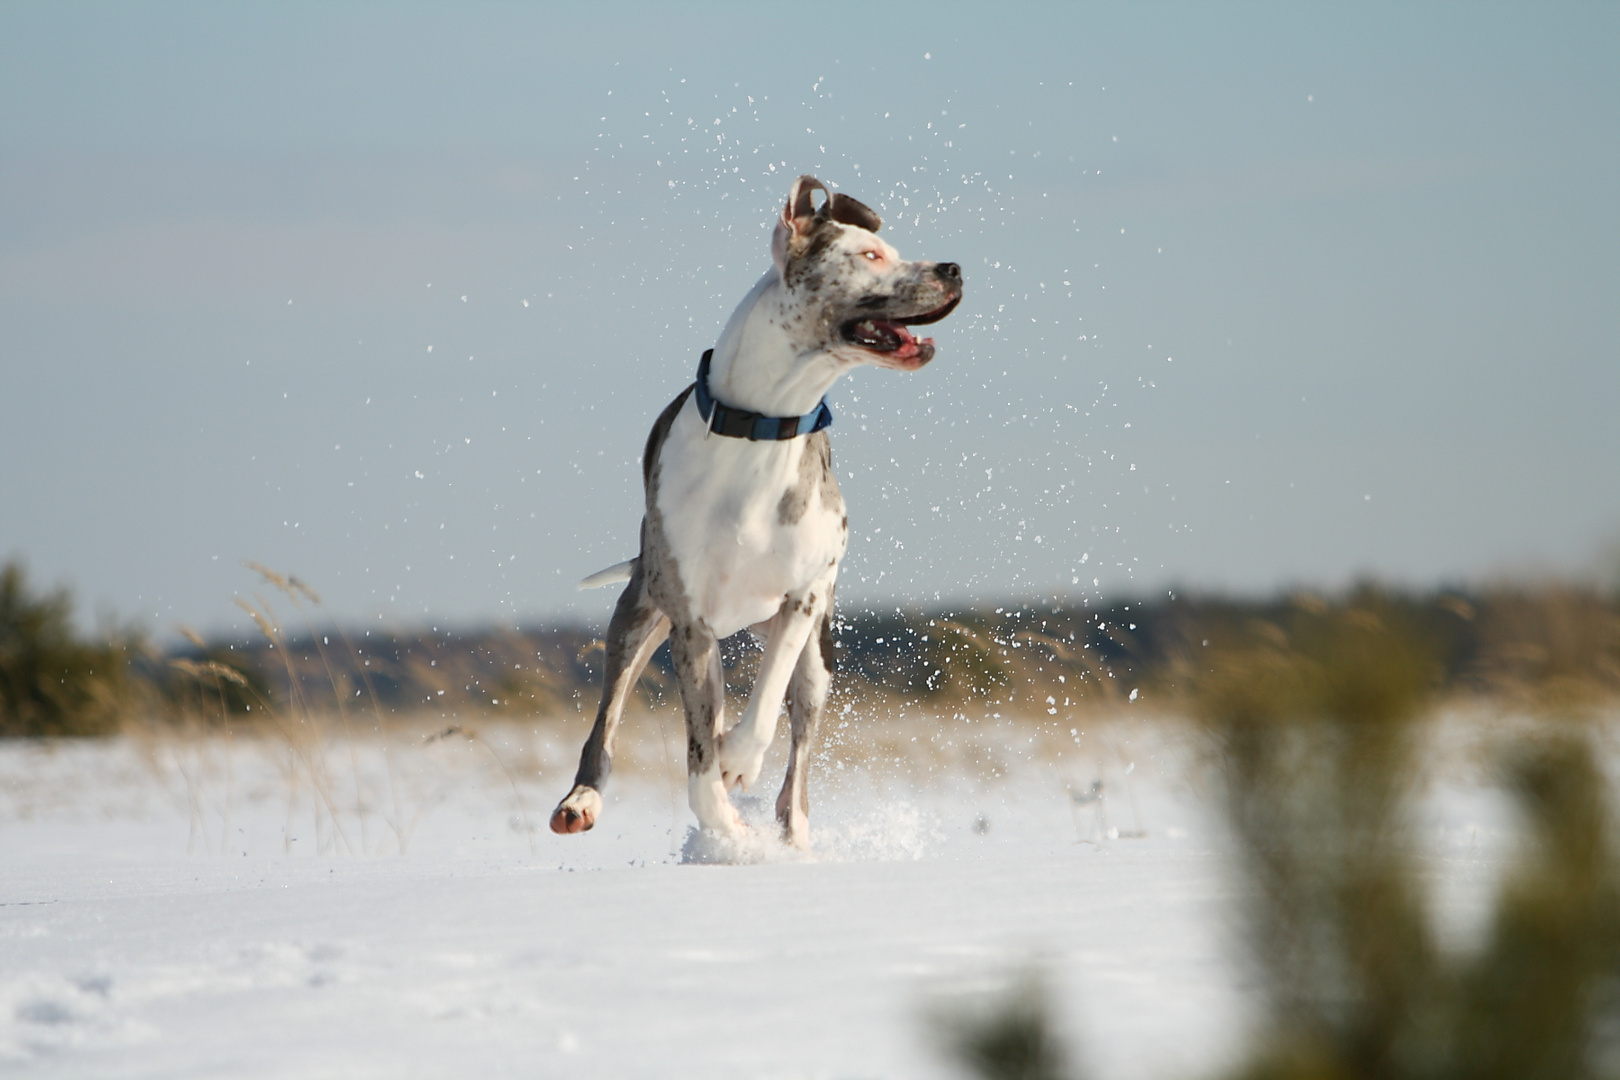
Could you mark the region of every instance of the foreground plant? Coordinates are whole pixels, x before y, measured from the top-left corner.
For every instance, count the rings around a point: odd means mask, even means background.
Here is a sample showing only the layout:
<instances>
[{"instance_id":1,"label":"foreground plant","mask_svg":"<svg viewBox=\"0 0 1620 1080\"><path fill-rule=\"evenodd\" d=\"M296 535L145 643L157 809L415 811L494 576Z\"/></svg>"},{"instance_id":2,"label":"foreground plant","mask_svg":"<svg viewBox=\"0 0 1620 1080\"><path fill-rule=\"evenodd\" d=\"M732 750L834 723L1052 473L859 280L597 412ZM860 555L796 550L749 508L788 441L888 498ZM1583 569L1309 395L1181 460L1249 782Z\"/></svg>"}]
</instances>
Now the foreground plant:
<instances>
[{"instance_id":1,"label":"foreground plant","mask_svg":"<svg viewBox=\"0 0 1620 1080\"><path fill-rule=\"evenodd\" d=\"M1436 680L1433 644L1368 595L1334 609L1306 612L1216 648L1197 684L1193 707L1213 735L1225 774L1225 801L1253 887L1249 916L1251 951L1266 977L1270 1025L1253 1061L1236 1073L1247 1080L1584 1077L1601 1075L1595 1054L1605 1020L1602 991L1620 968L1620 880L1609 828L1608 794L1589 738L1580 729L1548 723L1546 734L1509 746L1501 755L1504 785L1524 812L1522 847L1498 894L1494 920L1477 950L1461 956L1440 949L1426 915L1426 897L1405 832L1405 806L1414 786L1422 715Z\"/></svg>"},{"instance_id":2,"label":"foreground plant","mask_svg":"<svg viewBox=\"0 0 1620 1080\"><path fill-rule=\"evenodd\" d=\"M1594 747L1592 727L1571 720L1567 695L1553 696L1540 733L1507 745L1499 754L1502 786L1523 811L1520 850L1498 889L1492 921L1477 948L1460 955L1440 948L1427 916L1427 897L1405 825L1422 744L1423 718L1439 680L1435 641L1370 591L1337 606L1317 605L1233 631L1200 656L1189 705L1211 737L1246 889L1249 950L1263 977L1266 1017L1260 1040L1232 1080L1573 1080L1620 1075L1612 1044L1620 1030L1620 869L1611 832L1614 811ZM940 1028L953 1060L983 1080L1029 1080L1077 1075L1058 1047L1045 1000L1030 983Z\"/></svg>"}]
</instances>

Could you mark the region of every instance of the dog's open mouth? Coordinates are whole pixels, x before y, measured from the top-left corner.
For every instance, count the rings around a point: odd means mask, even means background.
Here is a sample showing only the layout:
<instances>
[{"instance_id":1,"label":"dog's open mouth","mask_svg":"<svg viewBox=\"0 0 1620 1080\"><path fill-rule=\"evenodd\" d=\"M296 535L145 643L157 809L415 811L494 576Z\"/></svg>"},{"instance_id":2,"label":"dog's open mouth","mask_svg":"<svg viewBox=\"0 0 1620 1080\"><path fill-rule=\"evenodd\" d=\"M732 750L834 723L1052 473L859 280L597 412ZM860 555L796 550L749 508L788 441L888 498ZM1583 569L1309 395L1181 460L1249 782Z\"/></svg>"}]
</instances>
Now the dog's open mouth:
<instances>
[{"instance_id":1,"label":"dog's open mouth","mask_svg":"<svg viewBox=\"0 0 1620 1080\"><path fill-rule=\"evenodd\" d=\"M894 360L922 364L932 358L934 347L932 338L918 339L908 330L908 326L932 324L946 317L961 300L958 295L937 309L901 319L866 318L845 323L842 328L843 338L862 348Z\"/></svg>"}]
</instances>

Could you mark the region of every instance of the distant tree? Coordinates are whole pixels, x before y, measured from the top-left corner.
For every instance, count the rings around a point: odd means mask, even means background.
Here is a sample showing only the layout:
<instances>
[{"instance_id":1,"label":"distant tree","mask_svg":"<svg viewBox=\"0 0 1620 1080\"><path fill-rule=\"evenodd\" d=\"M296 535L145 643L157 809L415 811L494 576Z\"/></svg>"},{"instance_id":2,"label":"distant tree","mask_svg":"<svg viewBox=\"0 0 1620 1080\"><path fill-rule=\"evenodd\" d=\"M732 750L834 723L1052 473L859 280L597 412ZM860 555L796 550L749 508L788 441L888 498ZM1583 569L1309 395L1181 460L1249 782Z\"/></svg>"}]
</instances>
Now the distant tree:
<instances>
[{"instance_id":1,"label":"distant tree","mask_svg":"<svg viewBox=\"0 0 1620 1080\"><path fill-rule=\"evenodd\" d=\"M71 621L72 599L66 588L41 596L30 593L24 569L15 561L0 567L0 738L103 735L115 729L128 685L127 670L128 641L98 644L82 641L74 632Z\"/></svg>"}]
</instances>

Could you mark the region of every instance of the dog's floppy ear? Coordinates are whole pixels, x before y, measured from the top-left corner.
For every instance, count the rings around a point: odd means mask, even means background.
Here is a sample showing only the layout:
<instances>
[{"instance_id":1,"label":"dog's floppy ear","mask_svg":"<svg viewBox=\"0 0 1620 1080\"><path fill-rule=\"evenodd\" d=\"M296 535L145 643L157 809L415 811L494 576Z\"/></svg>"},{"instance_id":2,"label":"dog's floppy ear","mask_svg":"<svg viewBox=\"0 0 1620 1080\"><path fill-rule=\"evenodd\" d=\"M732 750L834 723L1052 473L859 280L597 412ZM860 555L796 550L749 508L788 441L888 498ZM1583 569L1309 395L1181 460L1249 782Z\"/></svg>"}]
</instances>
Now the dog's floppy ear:
<instances>
[{"instance_id":1,"label":"dog's floppy ear","mask_svg":"<svg viewBox=\"0 0 1620 1080\"><path fill-rule=\"evenodd\" d=\"M840 223L861 228L876 233L881 227L881 218L867 206L855 199L846 195L835 193L830 195L825 211L828 216Z\"/></svg>"},{"instance_id":2,"label":"dog's floppy ear","mask_svg":"<svg viewBox=\"0 0 1620 1080\"><path fill-rule=\"evenodd\" d=\"M814 228L817 216L813 200L813 192L818 189L827 194L827 188L813 176L802 175L795 182L774 230L771 245L772 258L779 272L784 272L790 247L797 241L802 241ZM829 206L833 197L829 194Z\"/></svg>"}]
</instances>

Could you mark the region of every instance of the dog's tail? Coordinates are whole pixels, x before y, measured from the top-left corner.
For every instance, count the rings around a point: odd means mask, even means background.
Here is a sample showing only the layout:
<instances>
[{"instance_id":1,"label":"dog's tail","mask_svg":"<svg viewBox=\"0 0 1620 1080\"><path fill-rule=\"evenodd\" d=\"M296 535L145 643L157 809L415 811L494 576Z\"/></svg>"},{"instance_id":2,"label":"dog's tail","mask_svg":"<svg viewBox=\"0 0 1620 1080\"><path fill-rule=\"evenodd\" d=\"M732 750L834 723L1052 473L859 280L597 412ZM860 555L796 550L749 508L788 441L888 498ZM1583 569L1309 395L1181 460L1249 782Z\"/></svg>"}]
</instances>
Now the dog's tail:
<instances>
[{"instance_id":1,"label":"dog's tail","mask_svg":"<svg viewBox=\"0 0 1620 1080\"><path fill-rule=\"evenodd\" d=\"M581 590L594 589L629 580L635 570L638 559L632 558L592 574L581 581L577 587Z\"/></svg>"}]
</instances>

